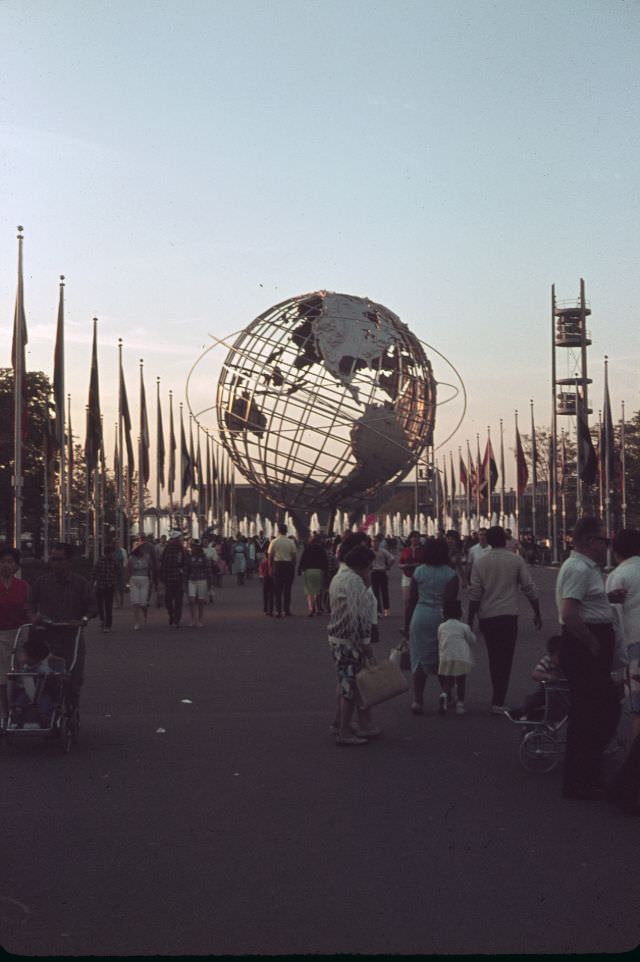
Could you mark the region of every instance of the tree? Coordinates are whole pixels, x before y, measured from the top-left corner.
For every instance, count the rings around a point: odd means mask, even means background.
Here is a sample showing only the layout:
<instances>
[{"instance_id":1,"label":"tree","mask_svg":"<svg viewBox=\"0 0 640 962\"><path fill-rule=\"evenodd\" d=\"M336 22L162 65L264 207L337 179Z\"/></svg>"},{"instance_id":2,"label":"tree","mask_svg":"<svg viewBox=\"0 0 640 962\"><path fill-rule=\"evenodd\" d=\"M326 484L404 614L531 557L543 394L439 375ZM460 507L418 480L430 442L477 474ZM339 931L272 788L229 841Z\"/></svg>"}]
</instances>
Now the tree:
<instances>
[{"instance_id":1,"label":"tree","mask_svg":"<svg viewBox=\"0 0 640 962\"><path fill-rule=\"evenodd\" d=\"M28 371L25 375L28 398L27 411L27 436L23 446L22 472L23 476L23 531L32 532L36 545L42 540L43 526L43 498L45 418L47 410L52 411L51 397L52 387L47 375L42 372ZM12 368L0 368L0 423L4 427L0 433L0 537L12 543L14 530L12 477L14 459L13 408L14 373ZM55 511L55 499L51 497L51 511Z\"/></svg>"}]
</instances>

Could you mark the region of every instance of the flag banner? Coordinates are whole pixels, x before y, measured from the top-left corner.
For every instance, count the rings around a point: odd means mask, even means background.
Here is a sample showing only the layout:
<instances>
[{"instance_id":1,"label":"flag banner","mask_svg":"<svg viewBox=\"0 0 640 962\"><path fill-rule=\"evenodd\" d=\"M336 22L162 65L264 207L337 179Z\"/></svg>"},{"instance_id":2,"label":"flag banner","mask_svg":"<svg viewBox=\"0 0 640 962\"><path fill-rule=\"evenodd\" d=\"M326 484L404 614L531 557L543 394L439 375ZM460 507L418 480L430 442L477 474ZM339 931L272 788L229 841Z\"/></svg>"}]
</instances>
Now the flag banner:
<instances>
[{"instance_id":1,"label":"flag banner","mask_svg":"<svg viewBox=\"0 0 640 962\"><path fill-rule=\"evenodd\" d=\"M120 471L119 462L118 437L117 426L116 428L114 444L114 463L113 461L114 478L117 479L119 478L119 469Z\"/></svg>"},{"instance_id":2,"label":"flag banner","mask_svg":"<svg viewBox=\"0 0 640 962\"><path fill-rule=\"evenodd\" d=\"M466 495L469 491L469 479L467 469L461 454L459 456L459 477L461 488L463 488Z\"/></svg>"},{"instance_id":3,"label":"flag banner","mask_svg":"<svg viewBox=\"0 0 640 962\"><path fill-rule=\"evenodd\" d=\"M580 477L583 482L588 485L593 485L597 477L597 461L596 454L588 425L583 415L579 414L577 418L577 424L578 442L580 454Z\"/></svg>"},{"instance_id":4,"label":"flag banner","mask_svg":"<svg viewBox=\"0 0 640 962\"><path fill-rule=\"evenodd\" d=\"M140 467L141 475L144 486L148 485L150 474L149 449L150 445L150 436L148 422L146 402L146 396L144 384L142 366L140 368L140 458L141 462Z\"/></svg>"},{"instance_id":5,"label":"flag banner","mask_svg":"<svg viewBox=\"0 0 640 962\"><path fill-rule=\"evenodd\" d=\"M14 314L13 336L11 357L14 374L14 405L20 403L20 435L22 442L26 442L28 427L28 390L26 380L26 346L28 342L26 319L24 308L23 292L22 237L19 235L18 280Z\"/></svg>"},{"instance_id":6,"label":"flag banner","mask_svg":"<svg viewBox=\"0 0 640 962\"><path fill-rule=\"evenodd\" d=\"M205 479L202 464L200 436L200 429L198 425L197 430L197 452L196 456L198 487L198 515L203 516L206 512L206 500Z\"/></svg>"},{"instance_id":7,"label":"flag banner","mask_svg":"<svg viewBox=\"0 0 640 962\"><path fill-rule=\"evenodd\" d=\"M517 494L519 498L522 495L526 487L529 476L528 468L521 439L518 428L516 428L516 462L517 484Z\"/></svg>"},{"instance_id":8,"label":"flag banner","mask_svg":"<svg viewBox=\"0 0 640 962\"><path fill-rule=\"evenodd\" d=\"M454 467L453 458L452 452L450 452L450 464L451 486L451 494L452 510L454 505L456 495L456 483Z\"/></svg>"},{"instance_id":9,"label":"flag banner","mask_svg":"<svg viewBox=\"0 0 640 962\"><path fill-rule=\"evenodd\" d=\"M89 480L91 475L97 468L102 442L102 429L99 394L98 362L97 357L97 321L94 317L93 330L93 340L87 415L87 430L85 442L85 457Z\"/></svg>"},{"instance_id":10,"label":"flag banner","mask_svg":"<svg viewBox=\"0 0 640 962\"><path fill-rule=\"evenodd\" d=\"M213 507L214 500L213 495L213 480L212 473L211 450L211 442L208 434L205 434L206 442L206 491L207 489L206 505L207 517L209 512Z\"/></svg>"},{"instance_id":11,"label":"flag banner","mask_svg":"<svg viewBox=\"0 0 640 962\"><path fill-rule=\"evenodd\" d=\"M131 419L129 409L125 382L122 364L120 364L119 403L119 408L120 416L123 421L125 440L127 451L127 461L130 477L135 468L134 453L131 432Z\"/></svg>"},{"instance_id":12,"label":"flag banner","mask_svg":"<svg viewBox=\"0 0 640 962\"><path fill-rule=\"evenodd\" d=\"M566 438L563 430L561 438L559 472L560 474L560 492L565 494L566 486L566 480L568 472L566 444Z\"/></svg>"},{"instance_id":13,"label":"flag banner","mask_svg":"<svg viewBox=\"0 0 640 962\"><path fill-rule=\"evenodd\" d=\"M485 497L486 493L486 479L484 473L484 466L480 456L479 441L477 442L477 455L475 465L472 461L471 478L471 488L474 499L481 499Z\"/></svg>"},{"instance_id":14,"label":"flag banner","mask_svg":"<svg viewBox=\"0 0 640 962\"><path fill-rule=\"evenodd\" d=\"M73 475L74 463L73 435L70 412L70 408L69 407L67 421L67 442L68 446L67 451L67 475L70 483Z\"/></svg>"},{"instance_id":15,"label":"flag banner","mask_svg":"<svg viewBox=\"0 0 640 962\"><path fill-rule=\"evenodd\" d=\"M198 482L197 471L197 465L195 453L193 434L193 420L191 416L189 418L189 454L191 466L191 486L192 488L196 486Z\"/></svg>"},{"instance_id":16,"label":"flag banner","mask_svg":"<svg viewBox=\"0 0 640 962\"><path fill-rule=\"evenodd\" d=\"M599 447L599 466L602 476L603 485L607 483L607 468L610 489L614 488L619 479L619 467L620 463L616 449L608 383L606 378L604 392L603 415L603 421L601 435L601 443Z\"/></svg>"},{"instance_id":17,"label":"flag banner","mask_svg":"<svg viewBox=\"0 0 640 962\"><path fill-rule=\"evenodd\" d=\"M53 487L53 482L55 478L55 455L57 448L57 443L56 426L48 404L45 404L43 409L44 445L44 452L45 459L44 470L47 471L47 476Z\"/></svg>"},{"instance_id":18,"label":"flag banner","mask_svg":"<svg viewBox=\"0 0 640 962\"><path fill-rule=\"evenodd\" d=\"M64 284L60 283L60 289L55 347L54 352L54 364L53 387L55 414L55 432L57 448L62 452L64 448L65 402L64 361Z\"/></svg>"},{"instance_id":19,"label":"flag banner","mask_svg":"<svg viewBox=\"0 0 640 962\"><path fill-rule=\"evenodd\" d=\"M170 396L170 415L169 438L169 461L167 481L167 490L169 495L172 496L175 490L176 466L176 444L174 427L172 399Z\"/></svg>"},{"instance_id":20,"label":"flag banner","mask_svg":"<svg viewBox=\"0 0 640 962\"><path fill-rule=\"evenodd\" d=\"M181 411L180 418L181 440L181 470L182 474L181 481L181 498L185 497L189 488L193 487L193 470L191 457L187 445L182 415Z\"/></svg>"},{"instance_id":21,"label":"flag banner","mask_svg":"<svg viewBox=\"0 0 640 962\"><path fill-rule=\"evenodd\" d=\"M165 478L164 474L165 464L165 450L163 424L161 404L159 391L158 390L157 403L157 444L156 448L157 458L157 462L156 467L158 480L160 487L164 488L165 484Z\"/></svg>"},{"instance_id":22,"label":"flag banner","mask_svg":"<svg viewBox=\"0 0 640 962\"><path fill-rule=\"evenodd\" d=\"M496 490L498 479L498 470L490 438L488 438L483 459L483 476L486 485L487 479L490 483L490 488L492 492Z\"/></svg>"}]
</instances>

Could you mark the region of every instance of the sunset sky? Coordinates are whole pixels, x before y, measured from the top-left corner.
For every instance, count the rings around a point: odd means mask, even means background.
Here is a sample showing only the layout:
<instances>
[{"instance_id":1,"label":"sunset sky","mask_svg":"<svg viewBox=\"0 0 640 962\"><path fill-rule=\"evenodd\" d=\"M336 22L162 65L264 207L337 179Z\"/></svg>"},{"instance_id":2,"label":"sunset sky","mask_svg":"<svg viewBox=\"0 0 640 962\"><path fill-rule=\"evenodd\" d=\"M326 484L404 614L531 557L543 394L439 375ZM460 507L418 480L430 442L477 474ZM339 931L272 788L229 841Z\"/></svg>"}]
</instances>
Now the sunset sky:
<instances>
[{"instance_id":1,"label":"sunset sky","mask_svg":"<svg viewBox=\"0 0 640 962\"><path fill-rule=\"evenodd\" d=\"M101 391L109 452L117 406L117 339L123 337L130 404L137 418L138 361L144 357L147 399L155 397L155 381L182 400L187 373L211 338L236 332L274 303L307 291L325 289L370 297L392 309L423 339L451 359L465 381L469 402L465 422L443 451L455 450L505 419L505 443L513 445L513 409L527 417L531 397L541 426L550 421L550 286L561 299L577 298L583 276L591 306L593 408L602 407L602 356L609 354L613 412L639 410L640 182L640 4L634 0L316 0L182 0L111 0L3 0L0 21L3 55L0 65L0 312L4 319L0 365L9 366L16 281L16 225L25 225L25 301L29 336L28 369L52 370L59 274L66 274L67 380L78 430L87 400L92 316L98 316ZM198 368L193 401L203 407L214 390L220 350ZM454 401L439 410L436 442L444 440L461 410ZM451 372L434 356L437 379L450 382Z\"/></svg>"}]
</instances>

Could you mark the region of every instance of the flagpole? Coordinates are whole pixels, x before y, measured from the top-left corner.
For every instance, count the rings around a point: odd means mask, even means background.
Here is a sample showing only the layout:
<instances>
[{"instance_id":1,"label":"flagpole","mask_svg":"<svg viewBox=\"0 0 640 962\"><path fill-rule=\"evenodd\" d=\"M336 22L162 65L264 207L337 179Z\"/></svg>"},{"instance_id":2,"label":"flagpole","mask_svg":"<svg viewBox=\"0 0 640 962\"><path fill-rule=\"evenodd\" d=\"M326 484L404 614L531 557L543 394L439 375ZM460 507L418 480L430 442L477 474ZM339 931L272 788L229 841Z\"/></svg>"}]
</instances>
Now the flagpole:
<instances>
[{"instance_id":1,"label":"flagpole","mask_svg":"<svg viewBox=\"0 0 640 962\"><path fill-rule=\"evenodd\" d=\"M491 484L492 480L491 475L491 463L492 449L490 437L490 426L487 426L487 464L485 470L485 478L487 486L487 507L489 526L491 526L492 516L492 489Z\"/></svg>"},{"instance_id":2,"label":"flagpole","mask_svg":"<svg viewBox=\"0 0 640 962\"><path fill-rule=\"evenodd\" d=\"M18 281L16 297L14 325L14 444L14 473L12 478L14 489L14 544L17 549L21 551L22 539L22 503L23 499L22 490L23 481L22 472L22 458L23 392L24 368L24 329L23 318L24 314L23 295L23 227L18 225Z\"/></svg>"},{"instance_id":3,"label":"flagpole","mask_svg":"<svg viewBox=\"0 0 640 962\"><path fill-rule=\"evenodd\" d=\"M91 527L90 516L90 484L89 480L90 470L87 458L85 456L85 547L84 554L85 558L89 558L90 554L89 547L89 543ZM89 420L89 404L85 406L86 417L86 435L88 435L90 425Z\"/></svg>"},{"instance_id":4,"label":"flagpole","mask_svg":"<svg viewBox=\"0 0 640 962\"><path fill-rule=\"evenodd\" d=\"M159 415L161 402L160 399L160 378L158 375L157 380L157 421L156 444L156 518L157 522L156 527L156 536L159 541L160 538L160 491L159 448L160 431L162 427Z\"/></svg>"},{"instance_id":5,"label":"flagpole","mask_svg":"<svg viewBox=\"0 0 640 962\"><path fill-rule=\"evenodd\" d=\"M144 516L144 486L145 482L143 464L144 426L143 422L146 415L144 400L143 369L143 358L139 360L140 383L140 432L138 442L139 451L138 456L138 502L139 524L139 538L144 534L143 514Z\"/></svg>"},{"instance_id":6,"label":"flagpole","mask_svg":"<svg viewBox=\"0 0 640 962\"><path fill-rule=\"evenodd\" d=\"M626 460L625 437L625 405L623 400L621 403L621 430L620 434L621 452L621 513L622 527L626 529L626 514L627 510L626 495Z\"/></svg>"},{"instance_id":7,"label":"flagpole","mask_svg":"<svg viewBox=\"0 0 640 962\"><path fill-rule=\"evenodd\" d=\"M519 520L520 516L520 494L518 450L517 441L519 435L518 428L518 411L515 409L515 421L516 443L516 490L515 507L516 531L516 537L518 541L520 537L520 524Z\"/></svg>"},{"instance_id":8,"label":"flagpole","mask_svg":"<svg viewBox=\"0 0 640 962\"><path fill-rule=\"evenodd\" d=\"M604 521L604 496L605 474L604 461L606 458L606 450L605 440L603 434L603 428L602 411L598 409L598 463L599 501L599 518Z\"/></svg>"},{"instance_id":9,"label":"flagpole","mask_svg":"<svg viewBox=\"0 0 640 962\"><path fill-rule=\"evenodd\" d=\"M175 442L175 434L173 416L173 393L170 389L169 394L169 418L170 422L169 427L170 434L169 445L169 467L167 481L167 490L169 502L169 523L170 529L174 527L174 521L173 500L175 489L175 460L175 451L176 447Z\"/></svg>"},{"instance_id":10,"label":"flagpole","mask_svg":"<svg viewBox=\"0 0 640 962\"><path fill-rule=\"evenodd\" d=\"M566 437L565 430L563 427L562 432L563 460L562 458L563 470L562 478L561 501L561 505L562 537L563 550L566 546L566 536L567 532L566 527Z\"/></svg>"},{"instance_id":11,"label":"flagpole","mask_svg":"<svg viewBox=\"0 0 640 962\"><path fill-rule=\"evenodd\" d=\"M482 464L480 456L479 439L479 432L476 436L477 440L476 471L476 509L478 521L478 527L480 527L481 507L481 488L482 468Z\"/></svg>"},{"instance_id":12,"label":"flagpole","mask_svg":"<svg viewBox=\"0 0 640 962\"><path fill-rule=\"evenodd\" d=\"M610 491L611 487L610 468L610 450L613 446L613 439L609 435L612 422L610 407L608 380L608 355L604 356L604 371L605 397L608 402L609 409L604 419L604 442L605 464L604 476L605 488L604 497L605 517L605 534L609 539L611 535L611 504ZM610 566L610 556L611 552L609 544L608 554L608 566Z\"/></svg>"},{"instance_id":13,"label":"flagpole","mask_svg":"<svg viewBox=\"0 0 640 962\"><path fill-rule=\"evenodd\" d=\"M66 524L66 537L68 541L70 537L72 500L72 476L73 454L73 436L71 418L71 396L67 393L67 422L68 444L68 454L66 468L67 473L66 480L67 487L66 506L67 517Z\"/></svg>"},{"instance_id":14,"label":"flagpole","mask_svg":"<svg viewBox=\"0 0 640 962\"><path fill-rule=\"evenodd\" d=\"M43 512L44 516L43 535L43 556L45 561L49 561L49 462L48 464L49 449L47 433L43 433Z\"/></svg>"},{"instance_id":15,"label":"flagpole","mask_svg":"<svg viewBox=\"0 0 640 962\"><path fill-rule=\"evenodd\" d=\"M554 284L551 289L551 315L552 373L551 382L552 394L551 444L549 469L551 474L551 515L550 532L552 551L552 565L556 566L559 564L558 545L557 506L557 422L556 389L556 363L555 340L555 311L556 305Z\"/></svg>"},{"instance_id":16,"label":"flagpole","mask_svg":"<svg viewBox=\"0 0 640 962\"><path fill-rule=\"evenodd\" d=\"M532 538L534 553L537 542L536 517L537 470L537 446L535 432L534 415L533 398L530 401L532 440L532 509L531 513L532 523Z\"/></svg>"},{"instance_id":17,"label":"flagpole","mask_svg":"<svg viewBox=\"0 0 640 962\"><path fill-rule=\"evenodd\" d=\"M183 500L184 495L183 494L184 460L183 440L184 436L183 415L183 402L179 402L181 432L180 455L180 465L179 488L180 498L179 502L180 508L179 513L181 517L181 528L184 529L184 520L185 518Z\"/></svg>"},{"instance_id":18,"label":"flagpole","mask_svg":"<svg viewBox=\"0 0 640 962\"><path fill-rule=\"evenodd\" d=\"M503 428L503 420L501 417L500 422L500 471L501 475L500 492L500 523L503 527L505 523L505 474L504 451Z\"/></svg>"},{"instance_id":19,"label":"flagpole","mask_svg":"<svg viewBox=\"0 0 640 962\"><path fill-rule=\"evenodd\" d=\"M66 472L65 427L65 402L64 313L64 275L60 275L58 320L54 366L54 391L56 406L56 424L57 444L59 451L59 516L58 520L59 540L65 543L67 539Z\"/></svg>"},{"instance_id":20,"label":"flagpole","mask_svg":"<svg viewBox=\"0 0 640 962\"><path fill-rule=\"evenodd\" d=\"M119 543L121 548L124 547L124 460L123 437L122 382L122 353L123 341L119 337L118 342L119 372L119 399L118 422L118 438L119 456L117 486L118 513L117 526Z\"/></svg>"},{"instance_id":21,"label":"flagpole","mask_svg":"<svg viewBox=\"0 0 640 962\"><path fill-rule=\"evenodd\" d=\"M471 529L471 487L472 471L471 467L472 463L472 459L469 441L466 441L467 449L467 515L469 522L469 533Z\"/></svg>"}]
</instances>

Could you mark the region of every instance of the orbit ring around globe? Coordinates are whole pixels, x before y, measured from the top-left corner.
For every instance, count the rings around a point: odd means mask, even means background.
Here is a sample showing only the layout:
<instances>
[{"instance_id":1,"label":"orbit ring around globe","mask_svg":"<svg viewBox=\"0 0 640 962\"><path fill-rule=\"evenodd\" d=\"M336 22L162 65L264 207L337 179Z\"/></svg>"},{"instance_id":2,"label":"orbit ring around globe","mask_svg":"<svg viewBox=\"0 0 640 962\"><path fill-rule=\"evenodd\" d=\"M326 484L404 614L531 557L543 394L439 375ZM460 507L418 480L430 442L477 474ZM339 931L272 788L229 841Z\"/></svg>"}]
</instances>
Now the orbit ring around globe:
<instances>
[{"instance_id":1,"label":"orbit ring around globe","mask_svg":"<svg viewBox=\"0 0 640 962\"><path fill-rule=\"evenodd\" d=\"M459 372L436 349L421 342L391 310L366 298L322 290L288 299L268 309L232 339L218 339L197 359L187 379L187 404L197 423L208 412L215 410L219 440L234 466L259 492L276 505L292 511L313 511L319 508L352 507L373 496L383 485L401 480L433 443L438 389L449 388L451 393L441 404L462 396L464 410L453 432L439 446L449 441L463 420L467 395ZM189 397L189 382L195 369L212 349L223 345L228 350L217 382L215 404L194 414ZM436 382L426 349L442 358L453 371L458 385Z\"/></svg>"}]
</instances>

